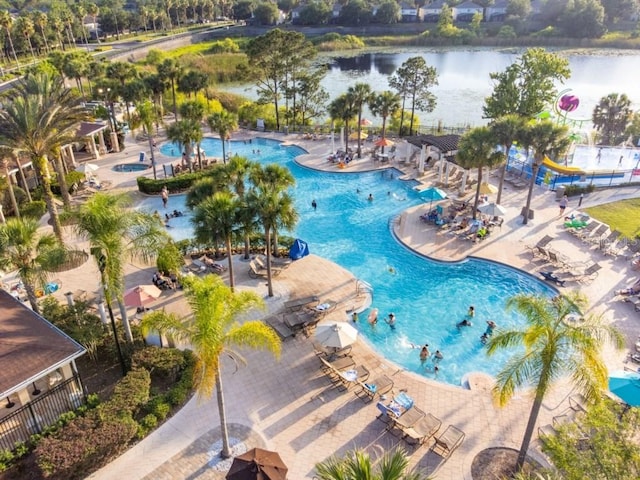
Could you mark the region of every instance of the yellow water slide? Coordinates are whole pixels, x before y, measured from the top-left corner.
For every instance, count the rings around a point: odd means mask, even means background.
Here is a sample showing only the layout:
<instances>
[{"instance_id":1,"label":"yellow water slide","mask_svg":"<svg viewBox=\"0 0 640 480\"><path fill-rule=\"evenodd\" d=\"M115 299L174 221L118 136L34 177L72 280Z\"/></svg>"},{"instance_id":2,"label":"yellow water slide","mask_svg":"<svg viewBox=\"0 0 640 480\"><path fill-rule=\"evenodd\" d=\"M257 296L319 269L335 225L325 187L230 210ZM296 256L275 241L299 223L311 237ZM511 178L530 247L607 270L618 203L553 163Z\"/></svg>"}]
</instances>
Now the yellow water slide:
<instances>
[{"instance_id":1,"label":"yellow water slide","mask_svg":"<svg viewBox=\"0 0 640 480\"><path fill-rule=\"evenodd\" d=\"M545 156L543 161L543 165L551 170L564 175L585 175L586 173L585 171L577 167L564 166L557 163L552 160L547 156Z\"/></svg>"}]
</instances>

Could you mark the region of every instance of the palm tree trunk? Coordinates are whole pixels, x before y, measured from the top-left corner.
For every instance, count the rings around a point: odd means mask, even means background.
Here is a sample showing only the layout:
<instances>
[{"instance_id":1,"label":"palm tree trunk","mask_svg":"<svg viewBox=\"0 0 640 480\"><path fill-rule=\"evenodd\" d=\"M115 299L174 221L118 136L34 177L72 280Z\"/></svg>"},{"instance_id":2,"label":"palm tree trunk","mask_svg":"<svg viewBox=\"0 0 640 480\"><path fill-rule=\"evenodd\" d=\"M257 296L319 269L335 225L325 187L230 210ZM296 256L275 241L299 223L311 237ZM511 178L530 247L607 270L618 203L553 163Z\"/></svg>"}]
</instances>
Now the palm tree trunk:
<instances>
[{"instance_id":1,"label":"palm tree trunk","mask_svg":"<svg viewBox=\"0 0 640 480\"><path fill-rule=\"evenodd\" d=\"M224 398L221 377L220 363L218 361L216 375L216 389L218 409L220 419L220 423L222 440L222 448L220 453L220 457L225 458L229 458L231 455L229 440L228 428L226 418Z\"/></svg>"},{"instance_id":2,"label":"palm tree trunk","mask_svg":"<svg viewBox=\"0 0 640 480\"><path fill-rule=\"evenodd\" d=\"M38 314L40 313L39 306L37 302L36 290L33 285L29 281L25 281L25 279L21 278L30 304L33 311Z\"/></svg>"},{"instance_id":3,"label":"palm tree trunk","mask_svg":"<svg viewBox=\"0 0 640 480\"><path fill-rule=\"evenodd\" d=\"M126 338L129 343L133 343L133 338L130 323L127 315L127 311L122 299L118 298L118 304L121 315L122 322L125 333Z\"/></svg>"},{"instance_id":4,"label":"palm tree trunk","mask_svg":"<svg viewBox=\"0 0 640 480\"><path fill-rule=\"evenodd\" d=\"M224 138L222 136L221 138L222 147L223 159L223 164L226 164L226 159L225 144L226 142Z\"/></svg>"},{"instance_id":5,"label":"palm tree trunk","mask_svg":"<svg viewBox=\"0 0 640 480\"><path fill-rule=\"evenodd\" d=\"M524 464L529 446L537 421L538 416L544 397L546 389L541 387L540 383L536 390L536 394L529 417L518 456L516 466L516 471L520 471Z\"/></svg>"},{"instance_id":6,"label":"palm tree trunk","mask_svg":"<svg viewBox=\"0 0 640 480\"><path fill-rule=\"evenodd\" d=\"M6 28L7 32L7 38L9 42L11 50L13 54L15 60L18 67L20 67L20 63L16 54L11 35L9 28L9 27Z\"/></svg>"},{"instance_id":7,"label":"palm tree trunk","mask_svg":"<svg viewBox=\"0 0 640 480\"><path fill-rule=\"evenodd\" d=\"M14 215L18 218L20 218L20 214L19 209L13 188L13 184L8 168L8 162L4 159L3 164L5 177L8 183L8 190L11 203L12 207L14 210Z\"/></svg>"},{"instance_id":8,"label":"palm tree trunk","mask_svg":"<svg viewBox=\"0 0 640 480\"><path fill-rule=\"evenodd\" d=\"M403 127L405 111L405 107L406 95L405 93L402 98L402 103L401 114L399 132L399 137L403 137Z\"/></svg>"},{"instance_id":9,"label":"palm tree trunk","mask_svg":"<svg viewBox=\"0 0 640 480\"><path fill-rule=\"evenodd\" d=\"M523 223L524 225L528 224L528 221L533 189L534 188L537 175L539 169L539 165L536 158L534 158L534 162L532 166L532 176L529 187L526 204L525 206Z\"/></svg>"},{"instance_id":10,"label":"palm tree trunk","mask_svg":"<svg viewBox=\"0 0 640 480\"><path fill-rule=\"evenodd\" d=\"M43 26L40 26L40 28L43 39L45 46L45 51L48 55L49 52L49 48L48 43L46 36L45 31Z\"/></svg>"},{"instance_id":11,"label":"palm tree trunk","mask_svg":"<svg viewBox=\"0 0 640 480\"><path fill-rule=\"evenodd\" d=\"M271 260L271 237L269 228L265 228L266 253L267 271L267 275L268 297L274 297L272 283Z\"/></svg>"},{"instance_id":12,"label":"palm tree trunk","mask_svg":"<svg viewBox=\"0 0 640 480\"><path fill-rule=\"evenodd\" d=\"M250 237L247 233L244 236L244 259L247 260L250 258Z\"/></svg>"},{"instance_id":13,"label":"palm tree trunk","mask_svg":"<svg viewBox=\"0 0 640 480\"><path fill-rule=\"evenodd\" d=\"M60 185L61 194L64 204L66 208L71 208L71 197L69 193L69 189L66 180L63 166L61 157L58 153L54 163L56 171L59 187Z\"/></svg>"},{"instance_id":14,"label":"palm tree trunk","mask_svg":"<svg viewBox=\"0 0 640 480\"><path fill-rule=\"evenodd\" d=\"M151 125L151 128L147 128L147 126L143 125L143 128L147 135L148 139L149 146L151 154L151 159L153 171L154 179L156 181L157 177L155 155L152 136L150 131L152 127Z\"/></svg>"},{"instance_id":15,"label":"palm tree trunk","mask_svg":"<svg viewBox=\"0 0 640 480\"><path fill-rule=\"evenodd\" d=\"M277 257L281 256L279 255L278 240L278 234L277 229L273 228L273 256Z\"/></svg>"},{"instance_id":16,"label":"palm tree trunk","mask_svg":"<svg viewBox=\"0 0 640 480\"><path fill-rule=\"evenodd\" d=\"M234 286L233 261L233 257L231 249L231 237L227 236L225 243L226 243L227 255L228 259L229 273L229 285L231 290L234 291Z\"/></svg>"},{"instance_id":17,"label":"palm tree trunk","mask_svg":"<svg viewBox=\"0 0 640 480\"><path fill-rule=\"evenodd\" d=\"M45 157L40 157L33 160L41 179L43 190L43 196L50 216L53 229L55 235L62 244L63 240L63 236L58 214L50 184L50 178L48 164L48 159Z\"/></svg>"},{"instance_id":18,"label":"palm tree trunk","mask_svg":"<svg viewBox=\"0 0 640 480\"><path fill-rule=\"evenodd\" d=\"M496 200L496 204L501 204L502 193L504 186L504 181L506 176L506 172L508 161L508 157L510 149L512 145L511 143L504 145L505 151L505 162L502 166L500 173L500 178L498 192Z\"/></svg>"},{"instance_id":19,"label":"palm tree trunk","mask_svg":"<svg viewBox=\"0 0 640 480\"><path fill-rule=\"evenodd\" d=\"M361 124L362 120L361 115L362 117L362 108L359 109L358 118L358 122L357 133L358 137L357 142L357 152L358 158L361 158L361 132L362 126Z\"/></svg>"},{"instance_id":20,"label":"palm tree trunk","mask_svg":"<svg viewBox=\"0 0 640 480\"><path fill-rule=\"evenodd\" d=\"M22 185L23 183L25 194L26 192L27 200L31 203L32 199L28 186L22 165L21 166L20 160L18 155L14 155L14 159L18 167L18 172L21 179Z\"/></svg>"},{"instance_id":21,"label":"palm tree trunk","mask_svg":"<svg viewBox=\"0 0 640 480\"><path fill-rule=\"evenodd\" d=\"M174 78L171 78L172 95L173 101L173 108L175 121L178 121L177 104L176 99L176 95L175 82Z\"/></svg>"},{"instance_id":22,"label":"palm tree trunk","mask_svg":"<svg viewBox=\"0 0 640 480\"><path fill-rule=\"evenodd\" d=\"M475 197L473 212L472 218L475 220L477 216L478 206L480 194L480 188L482 181L482 173L483 167L482 165L478 167L478 178ZM464 192L466 185L462 185L461 189Z\"/></svg>"}]
</instances>

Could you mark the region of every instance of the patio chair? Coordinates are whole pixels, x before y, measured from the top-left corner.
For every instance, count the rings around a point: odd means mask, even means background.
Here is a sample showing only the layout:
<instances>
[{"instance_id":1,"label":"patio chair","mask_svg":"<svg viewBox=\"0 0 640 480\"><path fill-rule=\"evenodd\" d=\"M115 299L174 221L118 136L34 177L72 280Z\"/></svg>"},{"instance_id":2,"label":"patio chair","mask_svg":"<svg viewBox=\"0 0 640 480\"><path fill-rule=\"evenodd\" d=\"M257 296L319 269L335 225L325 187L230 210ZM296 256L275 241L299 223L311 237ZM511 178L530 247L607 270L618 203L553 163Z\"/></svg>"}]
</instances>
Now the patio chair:
<instances>
[{"instance_id":1,"label":"patio chair","mask_svg":"<svg viewBox=\"0 0 640 480\"><path fill-rule=\"evenodd\" d=\"M435 442L431 450L445 459L448 459L451 455L462 443L465 437L465 433L460 430L453 425L449 425L445 431L439 437L435 437Z\"/></svg>"},{"instance_id":2,"label":"patio chair","mask_svg":"<svg viewBox=\"0 0 640 480\"><path fill-rule=\"evenodd\" d=\"M532 245L526 245L525 247L534 253L536 251L537 251L538 247L544 247L555 238L555 237L548 235L546 235L540 239L536 244Z\"/></svg>"},{"instance_id":3,"label":"patio chair","mask_svg":"<svg viewBox=\"0 0 640 480\"><path fill-rule=\"evenodd\" d=\"M319 302L319 297L312 295L314 296L309 296L290 300L284 303L284 307L286 311L291 312L298 310L305 307L312 307L316 306Z\"/></svg>"},{"instance_id":4,"label":"patio chair","mask_svg":"<svg viewBox=\"0 0 640 480\"><path fill-rule=\"evenodd\" d=\"M583 243L599 243L605 233L609 228L609 226L605 224L600 224L596 229L591 231L585 230L581 231L577 236L580 238Z\"/></svg>"},{"instance_id":5,"label":"patio chair","mask_svg":"<svg viewBox=\"0 0 640 480\"><path fill-rule=\"evenodd\" d=\"M411 428L426 417L426 413L417 407L412 405L410 408L406 410L399 416L392 416L387 428L394 435L394 430L398 430L400 432L400 436L404 436L406 430Z\"/></svg>"},{"instance_id":6,"label":"patio chair","mask_svg":"<svg viewBox=\"0 0 640 480\"><path fill-rule=\"evenodd\" d=\"M316 356L329 360L351 355L352 346L349 345L341 349L335 351L331 350L317 342L312 342L313 349Z\"/></svg>"},{"instance_id":7,"label":"patio chair","mask_svg":"<svg viewBox=\"0 0 640 480\"><path fill-rule=\"evenodd\" d=\"M348 390L353 386L366 381L369 378L370 374L369 370L363 365L360 365L356 367L348 370L337 371L337 388L344 390Z\"/></svg>"},{"instance_id":8,"label":"patio chair","mask_svg":"<svg viewBox=\"0 0 640 480\"><path fill-rule=\"evenodd\" d=\"M327 373L333 370L340 371L349 369L355 367L355 361L350 357L343 357L333 360L327 360L323 358L320 358L321 362L321 367L323 371Z\"/></svg>"},{"instance_id":9,"label":"patio chair","mask_svg":"<svg viewBox=\"0 0 640 480\"><path fill-rule=\"evenodd\" d=\"M415 445L422 445L434 435L439 429L441 427L442 421L429 413L424 417L411 427L403 430L405 435L404 439L408 444Z\"/></svg>"},{"instance_id":10,"label":"patio chair","mask_svg":"<svg viewBox=\"0 0 640 480\"><path fill-rule=\"evenodd\" d=\"M361 389L362 390L356 391L356 395L364 401L367 402L374 400L376 396L381 397L393 389L394 383L387 375L383 375L370 382L360 383Z\"/></svg>"},{"instance_id":11,"label":"patio chair","mask_svg":"<svg viewBox=\"0 0 640 480\"><path fill-rule=\"evenodd\" d=\"M568 260L562 257L559 253L552 250L548 250L547 252L550 262L554 265L561 268L566 268Z\"/></svg>"},{"instance_id":12,"label":"patio chair","mask_svg":"<svg viewBox=\"0 0 640 480\"><path fill-rule=\"evenodd\" d=\"M582 272L570 271L571 279L581 283L590 284L598 275L599 271L602 267L597 263L593 263L585 267Z\"/></svg>"},{"instance_id":13,"label":"patio chair","mask_svg":"<svg viewBox=\"0 0 640 480\"><path fill-rule=\"evenodd\" d=\"M249 271L248 271L250 278L267 277L268 273L266 266L264 268L259 265L254 259L250 263ZM271 271L272 276L276 276L280 274L283 269L282 268L274 267L272 264Z\"/></svg>"}]
</instances>

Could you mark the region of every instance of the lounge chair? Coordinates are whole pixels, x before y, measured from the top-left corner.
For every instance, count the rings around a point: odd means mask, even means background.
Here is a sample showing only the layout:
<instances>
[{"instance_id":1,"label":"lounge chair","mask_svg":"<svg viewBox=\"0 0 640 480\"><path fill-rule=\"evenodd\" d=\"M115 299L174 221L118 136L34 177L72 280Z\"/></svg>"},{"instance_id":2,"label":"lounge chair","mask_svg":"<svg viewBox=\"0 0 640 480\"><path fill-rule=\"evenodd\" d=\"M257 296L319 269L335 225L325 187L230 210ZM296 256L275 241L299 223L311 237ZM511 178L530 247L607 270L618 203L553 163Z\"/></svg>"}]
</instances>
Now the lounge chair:
<instances>
[{"instance_id":1,"label":"lounge chair","mask_svg":"<svg viewBox=\"0 0 640 480\"><path fill-rule=\"evenodd\" d=\"M319 297L313 296L304 297L290 300L284 303L284 307L286 311L292 312L300 309L306 307L312 307L316 306L319 302Z\"/></svg>"},{"instance_id":2,"label":"lounge chair","mask_svg":"<svg viewBox=\"0 0 640 480\"><path fill-rule=\"evenodd\" d=\"M255 259L250 262L250 265L248 273L251 278L265 277L269 274L265 265L264 269ZM271 272L272 276L276 276L280 274L283 269L282 268L274 267L272 264L271 268Z\"/></svg>"},{"instance_id":3,"label":"lounge chair","mask_svg":"<svg viewBox=\"0 0 640 480\"><path fill-rule=\"evenodd\" d=\"M341 349L335 351L331 350L317 342L311 342L314 349L314 353L320 358L330 360L346 356L352 356L350 355L352 348L351 344Z\"/></svg>"},{"instance_id":4,"label":"lounge chair","mask_svg":"<svg viewBox=\"0 0 640 480\"><path fill-rule=\"evenodd\" d=\"M208 271L208 267L201 261L197 259L193 259L189 265L187 267L188 270L194 273L198 274L205 273Z\"/></svg>"},{"instance_id":5,"label":"lounge chair","mask_svg":"<svg viewBox=\"0 0 640 480\"><path fill-rule=\"evenodd\" d=\"M599 271L602 267L597 263L593 263L585 268L582 272L569 272L572 276L572 280L582 283L588 284L592 282L598 275Z\"/></svg>"},{"instance_id":6,"label":"lounge chair","mask_svg":"<svg viewBox=\"0 0 640 480\"><path fill-rule=\"evenodd\" d=\"M381 397L393 389L394 383L388 376L384 375L376 378L370 382L361 383L361 390L357 391L356 395L364 401L367 402L375 399L376 396Z\"/></svg>"},{"instance_id":7,"label":"lounge chair","mask_svg":"<svg viewBox=\"0 0 640 480\"><path fill-rule=\"evenodd\" d=\"M435 442L431 450L445 459L448 459L451 455L462 443L466 434L453 425L449 425L445 431L440 436L435 438Z\"/></svg>"},{"instance_id":8,"label":"lounge chair","mask_svg":"<svg viewBox=\"0 0 640 480\"><path fill-rule=\"evenodd\" d=\"M408 444L422 445L438 431L442 423L442 421L429 413L409 428L403 429L404 435L405 433L404 439Z\"/></svg>"},{"instance_id":9,"label":"lounge chair","mask_svg":"<svg viewBox=\"0 0 640 480\"><path fill-rule=\"evenodd\" d=\"M297 312L289 314L285 314L283 319L285 324L290 328L291 328L294 334L300 331L304 328L306 324L314 320L316 316L315 312L306 311L308 312Z\"/></svg>"},{"instance_id":10,"label":"lounge chair","mask_svg":"<svg viewBox=\"0 0 640 480\"><path fill-rule=\"evenodd\" d=\"M554 237L549 235L546 235L540 239L535 245L527 245L526 248L530 250L534 253L534 256L539 246L540 247L544 247L550 242L554 239Z\"/></svg>"},{"instance_id":11,"label":"lounge chair","mask_svg":"<svg viewBox=\"0 0 640 480\"><path fill-rule=\"evenodd\" d=\"M370 375L369 370L365 366L361 365L347 370L337 371L337 387L344 390L349 390L353 386L366 381Z\"/></svg>"},{"instance_id":12,"label":"lounge chair","mask_svg":"<svg viewBox=\"0 0 640 480\"><path fill-rule=\"evenodd\" d=\"M281 320L275 315L273 315L263 319L264 322L274 329L282 340L284 340L290 337L294 336L293 331Z\"/></svg>"},{"instance_id":13,"label":"lounge chair","mask_svg":"<svg viewBox=\"0 0 640 480\"><path fill-rule=\"evenodd\" d=\"M393 435L393 430L398 429L403 436L406 429L410 429L425 417L426 413L417 407L412 406L397 417L392 415L391 420L392 420L388 425L388 429Z\"/></svg>"},{"instance_id":14,"label":"lounge chair","mask_svg":"<svg viewBox=\"0 0 640 480\"><path fill-rule=\"evenodd\" d=\"M595 230L589 231L585 229L578 234L578 236L582 241L584 243L598 243L601 241L602 237L609 228L609 226L605 224L600 224Z\"/></svg>"}]
</instances>

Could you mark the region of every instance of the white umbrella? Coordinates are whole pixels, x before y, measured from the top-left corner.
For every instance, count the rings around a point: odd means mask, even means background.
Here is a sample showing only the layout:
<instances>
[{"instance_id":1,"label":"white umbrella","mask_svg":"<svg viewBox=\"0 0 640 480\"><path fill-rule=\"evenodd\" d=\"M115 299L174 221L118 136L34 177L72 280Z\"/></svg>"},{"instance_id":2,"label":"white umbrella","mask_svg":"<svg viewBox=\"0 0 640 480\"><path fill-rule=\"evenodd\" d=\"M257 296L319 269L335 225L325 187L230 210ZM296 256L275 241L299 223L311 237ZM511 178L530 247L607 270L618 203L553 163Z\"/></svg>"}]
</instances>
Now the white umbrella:
<instances>
[{"instance_id":1,"label":"white umbrella","mask_svg":"<svg viewBox=\"0 0 640 480\"><path fill-rule=\"evenodd\" d=\"M478 209L481 213L491 216L504 216L506 213L506 209L500 205L495 203L491 203L479 206Z\"/></svg>"},{"instance_id":2,"label":"white umbrella","mask_svg":"<svg viewBox=\"0 0 640 480\"><path fill-rule=\"evenodd\" d=\"M88 173L93 172L98 170L100 168L96 165L91 163L85 163L78 165L75 170L82 173Z\"/></svg>"},{"instance_id":3,"label":"white umbrella","mask_svg":"<svg viewBox=\"0 0 640 480\"><path fill-rule=\"evenodd\" d=\"M348 323L334 320L318 324L315 333L315 337L318 342L325 346L340 349L352 344L356 341L358 332L355 328Z\"/></svg>"}]
</instances>

